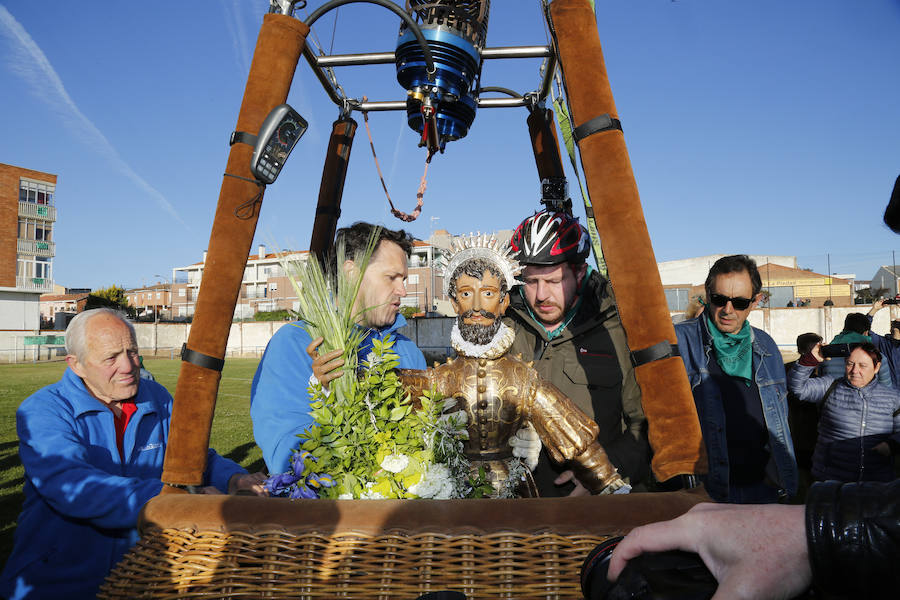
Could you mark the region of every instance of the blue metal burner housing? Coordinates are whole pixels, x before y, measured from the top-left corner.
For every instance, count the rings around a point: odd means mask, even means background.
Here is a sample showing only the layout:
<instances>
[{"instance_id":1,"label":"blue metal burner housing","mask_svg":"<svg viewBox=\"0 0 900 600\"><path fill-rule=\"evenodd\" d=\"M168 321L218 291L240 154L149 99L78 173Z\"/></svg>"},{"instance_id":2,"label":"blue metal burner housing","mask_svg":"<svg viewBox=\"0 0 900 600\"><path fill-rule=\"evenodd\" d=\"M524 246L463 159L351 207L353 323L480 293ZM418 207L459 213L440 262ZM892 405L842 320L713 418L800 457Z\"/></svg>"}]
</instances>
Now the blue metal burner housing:
<instances>
[{"instance_id":1,"label":"blue metal burner housing","mask_svg":"<svg viewBox=\"0 0 900 600\"><path fill-rule=\"evenodd\" d=\"M474 121L477 104L474 94L480 74L482 62L480 51L484 47L489 1L480 2L445 2L441 7L432 2L427 9L416 9L417 2L408 2L407 10L422 22L420 27L432 53L436 71L433 80L429 80L423 53L413 34L404 24L401 28L395 55L398 82L408 91L407 108L408 125L420 134L424 131L423 104L430 104L435 110L436 129L439 136L440 151L443 151L447 141L457 140L465 136Z\"/></svg>"}]
</instances>

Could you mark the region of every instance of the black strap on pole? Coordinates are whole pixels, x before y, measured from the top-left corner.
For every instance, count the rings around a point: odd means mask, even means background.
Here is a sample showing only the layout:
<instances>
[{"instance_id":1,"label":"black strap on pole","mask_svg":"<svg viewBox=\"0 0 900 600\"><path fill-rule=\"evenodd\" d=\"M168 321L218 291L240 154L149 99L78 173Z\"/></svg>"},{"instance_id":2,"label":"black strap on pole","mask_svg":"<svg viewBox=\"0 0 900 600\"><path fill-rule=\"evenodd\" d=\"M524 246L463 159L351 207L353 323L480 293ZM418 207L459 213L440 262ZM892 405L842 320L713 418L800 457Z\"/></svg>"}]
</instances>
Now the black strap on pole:
<instances>
[{"instance_id":1,"label":"black strap on pole","mask_svg":"<svg viewBox=\"0 0 900 600\"><path fill-rule=\"evenodd\" d=\"M622 126L620 120L611 117L608 113L604 113L576 127L573 131L573 137L577 143L587 137L596 133L611 130L617 130L622 131Z\"/></svg>"},{"instance_id":2,"label":"black strap on pole","mask_svg":"<svg viewBox=\"0 0 900 600\"><path fill-rule=\"evenodd\" d=\"M237 143L243 143L255 147L259 136L250 133L239 131L233 131L230 137L229 143L230 147Z\"/></svg>"},{"instance_id":3,"label":"black strap on pole","mask_svg":"<svg viewBox=\"0 0 900 600\"><path fill-rule=\"evenodd\" d=\"M665 340L654 345L640 350L632 351L630 354L632 365L636 367L658 360L660 360L676 356L681 356L677 344L671 344Z\"/></svg>"},{"instance_id":4,"label":"black strap on pole","mask_svg":"<svg viewBox=\"0 0 900 600\"><path fill-rule=\"evenodd\" d=\"M181 360L209 370L220 372L224 369L225 360L207 355L190 349L184 342L181 352Z\"/></svg>"}]
</instances>

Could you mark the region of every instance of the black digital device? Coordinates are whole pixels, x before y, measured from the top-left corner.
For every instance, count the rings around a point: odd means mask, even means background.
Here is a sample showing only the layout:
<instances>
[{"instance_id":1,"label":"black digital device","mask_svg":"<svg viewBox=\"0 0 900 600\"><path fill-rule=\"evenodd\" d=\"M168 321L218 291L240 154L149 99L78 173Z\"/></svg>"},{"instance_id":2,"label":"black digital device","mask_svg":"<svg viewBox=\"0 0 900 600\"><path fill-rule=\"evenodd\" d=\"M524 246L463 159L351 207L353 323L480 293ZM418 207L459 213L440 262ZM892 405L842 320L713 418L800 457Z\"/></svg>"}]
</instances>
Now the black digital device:
<instances>
[{"instance_id":1,"label":"black digital device","mask_svg":"<svg viewBox=\"0 0 900 600\"><path fill-rule=\"evenodd\" d=\"M565 177L552 177L541 180L541 202L549 210L555 212L567 212L571 215L571 209L572 205L571 200L568 196L568 183Z\"/></svg>"},{"instance_id":2,"label":"black digital device","mask_svg":"<svg viewBox=\"0 0 900 600\"><path fill-rule=\"evenodd\" d=\"M263 122L260 128L251 158L250 171L259 181L265 184L270 184L275 181L293 148L305 132L308 126L307 121L288 104L281 104L273 109Z\"/></svg>"},{"instance_id":3,"label":"black digital device","mask_svg":"<svg viewBox=\"0 0 900 600\"><path fill-rule=\"evenodd\" d=\"M899 301L895 298L888 298L890 299L885 299L883 302L884 305L897 305L900 301Z\"/></svg>"},{"instance_id":4,"label":"black digital device","mask_svg":"<svg viewBox=\"0 0 900 600\"><path fill-rule=\"evenodd\" d=\"M601 543L586 558L581 571L581 586L585 600L707 600L713 596L717 588L717 582L696 553L676 551L643 554L629 561L615 584L606 579L611 553L622 538L616 536Z\"/></svg>"},{"instance_id":5,"label":"black digital device","mask_svg":"<svg viewBox=\"0 0 900 600\"><path fill-rule=\"evenodd\" d=\"M835 344L822 345L821 349L821 353L824 358L842 358L849 357L853 349L859 346L859 344L839 343Z\"/></svg>"}]
</instances>

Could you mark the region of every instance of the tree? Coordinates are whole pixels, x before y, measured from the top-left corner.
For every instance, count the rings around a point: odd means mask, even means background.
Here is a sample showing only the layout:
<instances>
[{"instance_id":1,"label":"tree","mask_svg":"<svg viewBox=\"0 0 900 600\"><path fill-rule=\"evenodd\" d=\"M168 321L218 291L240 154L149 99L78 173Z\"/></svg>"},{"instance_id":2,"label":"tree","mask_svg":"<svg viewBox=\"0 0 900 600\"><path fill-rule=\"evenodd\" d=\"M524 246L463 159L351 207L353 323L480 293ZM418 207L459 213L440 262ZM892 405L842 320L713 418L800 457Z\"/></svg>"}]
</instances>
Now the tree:
<instances>
[{"instance_id":1,"label":"tree","mask_svg":"<svg viewBox=\"0 0 900 600\"><path fill-rule=\"evenodd\" d=\"M113 285L110 287L99 289L89 294L85 306L85 310L104 307L120 310L133 317L135 312L133 307L129 306L125 291L125 289L119 286Z\"/></svg>"},{"instance_id":2,"label":"tree","mask_svg":"<svg viewBox=\"0 0 900 600\"><path fill-rule=\"evenodd\" d=\"M872 303L877 299L884 296L888 291L888 289L883 287L875 288L867 287L869 288L862 288L856 292L856 298L861 303L868 304Z\"/></svg>"},{"instance_id":3,"label":"tree","mask_svg":"<svg viewBox=\"0 0 900 600\"><path fill-rule=\"evenodd\" d=\"M419 312L419 306L403 306L400 308L400 312L405 318L409 319Z\"/></svg>"}]
</instances>

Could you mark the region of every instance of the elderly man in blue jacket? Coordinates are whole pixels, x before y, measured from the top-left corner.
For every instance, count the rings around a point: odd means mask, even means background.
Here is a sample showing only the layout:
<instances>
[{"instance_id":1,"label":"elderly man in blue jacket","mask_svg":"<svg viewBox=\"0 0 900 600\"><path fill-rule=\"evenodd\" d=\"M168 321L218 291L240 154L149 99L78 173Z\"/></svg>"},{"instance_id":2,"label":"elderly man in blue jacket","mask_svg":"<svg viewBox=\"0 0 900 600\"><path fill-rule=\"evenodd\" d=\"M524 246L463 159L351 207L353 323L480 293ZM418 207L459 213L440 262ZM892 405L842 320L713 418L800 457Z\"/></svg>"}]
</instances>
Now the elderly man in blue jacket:
<instances>
[{"instance_id":1,"label":"elderly man in blue jacket","mask_svg":"<svg viewBox=\"0 0 900 600\"><path fill-rule=\"evenodd\" d=\"M66 336L68 367L61 380L38 391L23 402L16 415L20 457L25 469L24 503L15 534L14 549L0 577L0 598L94 598L105 576L137 540L136 521L141 507L162 490L161 477L173 399L163 386L139 377L140 365L134 329L119 312L104 308L82 312L70 323ZM241 488L265 495L262 474L248 474L242 467L209 449L204 493L235 492Z\"/></svg>"},{"instance_id":2,"label":"elderly man in blue jacket","mask_svg":"<svg viewBox=\"0 0 900 600\"><path fill-rule=\"evenodd\" d=\"M262 452L269 472L273 474L288 471L291 452L297 446L299 434L311 425L308 389L312 376L324 385L342 374L341 349L319 356L317 349L323 339L312 340L300 321L280 328L270 340L254 377L251 390L251 414L255 439ZM369 330L357 354L363 358L371 351L373 340L392 336L395 341L393 349L399 356L400 369L426 369L425 357L415 344L397 331L407 323L399 311L402 299L406 294L405 282L408 272L408 260L413 240L406 232L379 228L377 244L364 274L357 301L363 314L361 325ZM365 248L376 226L361 221L337 232L337 243L343 243L346 256L355 256Z\"/></svg>"},{"instance_id":3,"label":"elderly man in blue jacket","mask_svg":"<svg viewBox=\"0 0 900 600\"><path fill-rule=\"evenodd\" d=\"M794 495L797 489L798 474L788 422L787 391L783 361L775 341L762 330L750 326L747 318L759 299L762 285L760 274L754 261L744 254L722 257L711 268L705 283L707 305L702 315L675 325L679 349L686 368L697 410L709 461L709 472L704 481L708 493L716 501L738 503L761 503L774 502Z\"/></svg>"}]
</instances>

